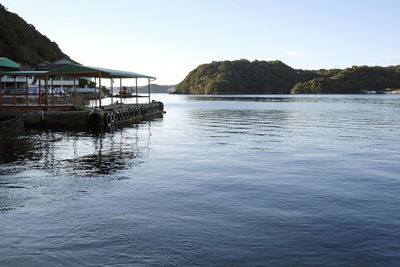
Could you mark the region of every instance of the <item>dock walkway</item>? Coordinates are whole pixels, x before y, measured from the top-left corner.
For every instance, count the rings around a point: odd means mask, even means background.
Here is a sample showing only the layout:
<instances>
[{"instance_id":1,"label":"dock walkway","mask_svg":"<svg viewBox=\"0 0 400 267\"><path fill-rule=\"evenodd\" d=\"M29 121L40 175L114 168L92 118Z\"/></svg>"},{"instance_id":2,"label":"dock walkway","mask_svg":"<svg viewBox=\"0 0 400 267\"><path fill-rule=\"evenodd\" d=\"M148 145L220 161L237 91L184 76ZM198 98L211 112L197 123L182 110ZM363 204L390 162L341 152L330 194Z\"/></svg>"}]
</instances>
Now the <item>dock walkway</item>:
<instances>
[{"instance_id":1,"label":"dock walkway","mask_svg":"<svg viewBox=\"0 0 400 267\"><path fill-rule=\"evenodd\" d=\"M164 106L162 102L153 101L149 104L128 104L103 106L103 108L96 108L85 110L73 110L70 105L70 110L51 110L47 111L39 110L26 110L22 109L0 110L0 121L8 120L14 117L25 116L24 127L29 128L60 129L78 130L95 129L105 129L123 124L129 122L138 123L142 121L157 117L162 117Z\"/></svg>"}]
</instances>

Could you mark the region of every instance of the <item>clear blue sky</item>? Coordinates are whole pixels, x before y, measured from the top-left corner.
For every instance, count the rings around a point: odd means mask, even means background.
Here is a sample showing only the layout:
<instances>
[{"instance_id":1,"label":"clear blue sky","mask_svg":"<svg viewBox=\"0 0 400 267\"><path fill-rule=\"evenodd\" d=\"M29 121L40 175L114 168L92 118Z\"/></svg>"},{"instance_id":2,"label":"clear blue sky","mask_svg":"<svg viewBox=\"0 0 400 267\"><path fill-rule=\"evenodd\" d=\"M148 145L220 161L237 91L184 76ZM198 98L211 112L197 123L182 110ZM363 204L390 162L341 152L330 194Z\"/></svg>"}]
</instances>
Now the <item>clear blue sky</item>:
<instances>
[{"instance_id":1,"label":"clear blue sky","mask_svg":"<svg viewBox=\"0 0 400 267\"><path fill-rule=\"evenodd\" d=\"M18 14L51 40L56 42L64 52L82 64L133 71L156 76L156 83L165 84L179 83L189 72L200 64L222 60L232 60L244 58L251 60L280 60L295 68L311 69L328 68L343 68L355 65L400 65L400 0L303 0L299 1L215 0L153 0L149 1L129 0L78 0L34 0L0 0L10 11Z\"/></svg>"}]
</instances>

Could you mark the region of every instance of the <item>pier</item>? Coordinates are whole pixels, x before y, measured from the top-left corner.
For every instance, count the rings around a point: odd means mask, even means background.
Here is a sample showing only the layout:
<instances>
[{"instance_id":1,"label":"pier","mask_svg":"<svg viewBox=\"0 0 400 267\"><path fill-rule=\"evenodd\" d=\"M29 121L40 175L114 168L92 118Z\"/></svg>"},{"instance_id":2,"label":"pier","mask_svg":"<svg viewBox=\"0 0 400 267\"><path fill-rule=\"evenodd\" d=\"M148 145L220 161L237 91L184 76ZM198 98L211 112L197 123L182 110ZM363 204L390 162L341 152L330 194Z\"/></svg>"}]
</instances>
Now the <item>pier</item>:
<instances>
[{"instance_id":1,"label":"pier","mask_svg":"<svg viewBox=\"0 0 400 267\"><path fill-rule=\"evenodd\" d=\"M46 71L21 71L18 64L9 60L4 64L0 66L0 80L2 76L13 77L13 88L4 88L0 81L0 121L6 122L13 118L23 117L25 127L64 129L110 128L125 122L138 122L163 115L163 103L151 100L150 87L151 81L156 79L154 77L133 72L116 70L87 66L79 64L70 64ZM90 99L95 105L89 105L89 98L79 95L77 91L75 79L84 78L94 79L94 93ZM122 83L123 79L134 79L136 87L136 104L123 104ZM58 77L68 77L73 79L73 94L57 94L54 89L54 80ZM111 104L104 106L102 102L104 79L108 79L110 83L111 95ZM138 79L146 79L148 84L148 94L144 96L139 96L137 91ZM28 84L28 77L34 77L39 83L37 90L31 91ZM120 88L119 97L114 97L114 80L118 80ZM17 86L17 77L26 77L25 87ZM139 98L147 99L146 103L139 103Z\"/></svg>"}]
</instances>

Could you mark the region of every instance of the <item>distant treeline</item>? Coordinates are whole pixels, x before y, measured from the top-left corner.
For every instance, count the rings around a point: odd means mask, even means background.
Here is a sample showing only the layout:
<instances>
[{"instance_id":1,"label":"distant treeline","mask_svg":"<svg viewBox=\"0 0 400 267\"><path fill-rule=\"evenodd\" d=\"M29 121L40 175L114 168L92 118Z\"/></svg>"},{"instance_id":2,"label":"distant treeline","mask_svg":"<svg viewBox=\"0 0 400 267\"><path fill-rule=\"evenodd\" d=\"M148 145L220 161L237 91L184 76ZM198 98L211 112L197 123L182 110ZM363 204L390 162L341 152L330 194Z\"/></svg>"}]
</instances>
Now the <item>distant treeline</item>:
<instances>
[{"instance_id":1,"label":"distant treeline","mask_svg":"<svg viewBox=\"0 0 400 267\"><path fill-rule=\"evenodd\" d=\"M153 84L152 82L151 87L151 93L169 93L175 89L176 85L163 85ZM148 91L148 86L146 85L144 86L138 86L138 92L141 93L147 93Z\"/></svg>"},{"instance_id":2,"label":"distant treeline","mask_svg":"<svg viewBox=\"0 0 400 267\"><path fill-rule=\"evenodd\" d=\"M355 66L342 70L340 69L322 70L308 70L294 69L280 61L260 61L256 60L252 62L244 59L231 61L212 62L208 64L204 64L199 66L188 74L182 82L178 84L174 93L183 94L277 94L300 93L311 93L315 94L324 93L359 93L365 90L374 90L379 91L388 88L400 88L400 66L381 67Z\"/></svg>"},{"instance_id":3,"label":"distant treeline","mask_svg":"<svg viewBox=\"0 0 400 267\"><path fill-rule=\"evenodd\" d=\"M53 42L36 30L34 26L25 22L22 18L17 15L6 10L4 6L0 4L0 57L6 57L23 65L32 67L44 62L45 61L51 62L59 59L65 56L56 43Z\"/></svg>"}]
</instances>

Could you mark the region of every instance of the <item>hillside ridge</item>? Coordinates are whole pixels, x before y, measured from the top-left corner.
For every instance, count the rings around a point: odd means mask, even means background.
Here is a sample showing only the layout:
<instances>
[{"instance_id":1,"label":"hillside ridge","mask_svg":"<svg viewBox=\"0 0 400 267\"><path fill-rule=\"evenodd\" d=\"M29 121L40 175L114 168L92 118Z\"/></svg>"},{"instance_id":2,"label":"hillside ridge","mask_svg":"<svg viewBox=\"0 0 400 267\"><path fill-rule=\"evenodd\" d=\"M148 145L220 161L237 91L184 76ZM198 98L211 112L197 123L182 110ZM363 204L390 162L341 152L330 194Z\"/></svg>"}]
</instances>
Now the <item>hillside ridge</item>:
<instances>
[{"instance_id":1,"label":"hillside ridge","mask_svg":"<svg viewBox=\"0 0 400 267\"><path fill-rule=\"evenodd\" d=\"M57 44L44 35L39 32L32 24L28 24L25 20L18 15L9 11L0 3L0 56L9 58L10 59L21 64L21 69L32 69L39 64L46 61L52 62L57 60L66 56L61 50Z\"/></svg>"},{"instance_id":2,"label":"hillside ridge","mask_svg":"<svg viewBox=\"0 0 400 267\"><path fill-rule=\"evenodd\" d=\"M295 69L278 60L272 61L265 61L240 59L233 61L214 61L210 63L200 65L189 73L182 82L177 85L174 93L179 94L278 94L301 93L311 93L315 94L324 93L345 93L352 94L372 90L382 91L386 88L400 88L400 65L385 67L376 66L372 67L366 66L354 66L350 68L343 69L331 69L309 70Z\"/></svg>"}]
</instances>

